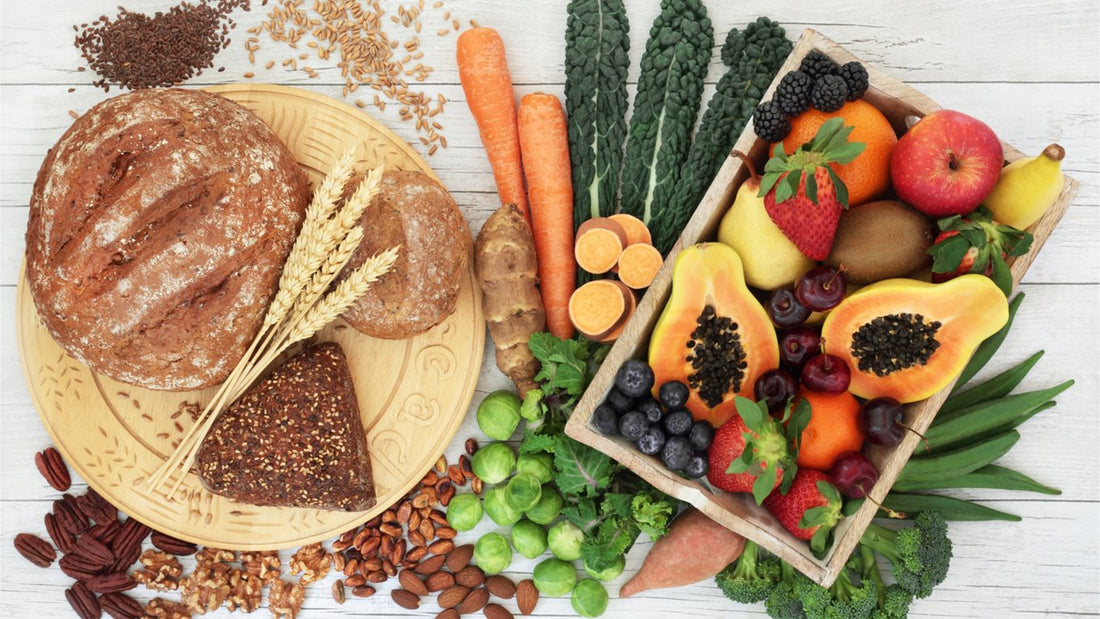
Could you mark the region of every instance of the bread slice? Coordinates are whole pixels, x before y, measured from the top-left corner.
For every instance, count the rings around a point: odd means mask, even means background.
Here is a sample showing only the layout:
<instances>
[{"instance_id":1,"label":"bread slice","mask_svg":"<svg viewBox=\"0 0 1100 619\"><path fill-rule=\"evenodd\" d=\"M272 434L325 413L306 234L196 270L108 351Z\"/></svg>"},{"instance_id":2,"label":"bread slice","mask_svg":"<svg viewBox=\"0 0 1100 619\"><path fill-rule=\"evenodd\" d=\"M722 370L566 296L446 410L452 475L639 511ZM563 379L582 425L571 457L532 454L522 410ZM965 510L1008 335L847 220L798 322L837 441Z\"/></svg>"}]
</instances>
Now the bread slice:
<instances>
[{"instance_id":1,"label":"bread slice","mask_svg":"<svg viewBox=\"0 0 1100 619\"><path fill-rule=\"evenodd\" d=\"M222 413L201 445L197 458L199 476L204 486L212 492L246 503L267 506L309 507L347 511L363 511L375 506L375 493L367 444L347 360L341 348L336 343L323 343L303 350L254 386Z\"/></svg>"}]
</instances>

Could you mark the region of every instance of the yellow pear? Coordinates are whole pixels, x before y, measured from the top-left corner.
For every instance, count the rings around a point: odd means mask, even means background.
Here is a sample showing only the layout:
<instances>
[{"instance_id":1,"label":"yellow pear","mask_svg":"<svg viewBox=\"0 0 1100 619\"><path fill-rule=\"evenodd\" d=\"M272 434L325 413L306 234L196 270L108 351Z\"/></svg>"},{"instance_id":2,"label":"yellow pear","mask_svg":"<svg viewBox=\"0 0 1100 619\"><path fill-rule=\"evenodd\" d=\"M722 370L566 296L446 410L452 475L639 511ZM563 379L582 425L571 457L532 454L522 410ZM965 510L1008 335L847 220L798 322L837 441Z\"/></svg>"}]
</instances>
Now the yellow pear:
<instances>
[{"instance_id":1,"label":"yellow pear","mask_svg":"<svg viewBox=\"0 0 1100 619\"><path fill-rule=\"evenodd\" d=\"M1060 165L1065 153L1063 148L1057 144L1051 144L1038 156L1019 159L1004 167L996 184L984 203L990 210L995 221L1022 230L1032 225L1053 205L1063 188L1064 178L1060 170Z\"/></svg>"},{"instance_id":2,"label":"yellow pear","mask_svg":"<svg viewBox=\"0 0 1100 619\"><path fill-rule=\"evenodd\" d=\"M797 278L812 267L814 263L802 253L771 219L767 212L763 197L759 195L760 179L751 163L745 155L735 151L734 155L740 157L750 170L751 176L741 184L734 201L721 221L718 233L718 241L734 248L742 260L746 282L751 286L765 290L773 290L794 283Z\"/></svg>"}]
</instances>

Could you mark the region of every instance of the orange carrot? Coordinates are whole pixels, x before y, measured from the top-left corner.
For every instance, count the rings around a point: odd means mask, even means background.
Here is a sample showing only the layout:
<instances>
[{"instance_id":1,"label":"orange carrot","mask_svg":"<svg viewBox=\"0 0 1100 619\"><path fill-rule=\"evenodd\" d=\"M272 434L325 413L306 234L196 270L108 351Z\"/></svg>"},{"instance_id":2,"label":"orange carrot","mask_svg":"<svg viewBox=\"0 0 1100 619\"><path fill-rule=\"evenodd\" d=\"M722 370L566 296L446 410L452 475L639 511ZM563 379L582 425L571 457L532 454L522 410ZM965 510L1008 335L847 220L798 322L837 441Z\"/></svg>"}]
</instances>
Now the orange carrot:
<instances>
[{"instance_id":1,"label":"orange carrot","mask_svg":"<svg viewBox=\"0 0 1100 619\"><path fill-rule=\"evenodd\" d=\"M473 28L462 33L457 40L457 61L460 79L469 107L479 129L481 140L491 165L502 204L516 204L529 220L527 199L524 189L520 150L517 132L517 117L513 89L502 40L497 32L490 28Z\"/></svg>"},{"instance_id":2,"label":"orange carrot","mask_svg":"<svg viewBox=\"0 0 1100 619\"><path fill-rule=\"evenodd\" d=\"M533 93L522 98L519 108L519 136L530 198L532 228L536 249L541 292L549 332L560 338L572 337L574 330L568 314L569 299L575 287L575 274L572 182L565 114L557 97L543 93Z\"/></svg>"}]
</instances>

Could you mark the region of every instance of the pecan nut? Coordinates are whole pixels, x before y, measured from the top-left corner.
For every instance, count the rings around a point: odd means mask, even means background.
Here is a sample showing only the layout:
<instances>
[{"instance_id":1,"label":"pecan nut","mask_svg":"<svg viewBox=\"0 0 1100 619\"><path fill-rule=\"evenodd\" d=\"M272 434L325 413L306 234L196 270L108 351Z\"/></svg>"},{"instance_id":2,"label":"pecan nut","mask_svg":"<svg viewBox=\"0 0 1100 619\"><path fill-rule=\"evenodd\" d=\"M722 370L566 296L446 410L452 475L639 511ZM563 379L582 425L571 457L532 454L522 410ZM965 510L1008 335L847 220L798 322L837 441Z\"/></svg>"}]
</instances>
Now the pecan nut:
<instances>
[{"instance_id":1,"label":"pecan nut","mask_svg":"<svg viewBox=\"0 0 1100 619\"><path fill-rule=\"evenodd\" d=\"M187 556L196 553L198 549L197 545L154 530L151 535L151 543L160 550L178 556Z\"/></svg>"},{"instance_id":2,"label":"pecan nut","mask_svg":"<svg viewBox=\"0 0 1100 619\"><path fill-rule=\"evenodd\" d=\"M74 503L78 511L87 518L99 524L106 524L117 520L118 513L116 508L108 502L92 489L89 489L86 494L76 498Z\"/></svg>"},{"instance_id":3,"label":"pecan nut","mask_svg":"<svg viewBox=\"0 0 1100 619\"><path fill-rule=\"evenodd\" d=\"M36 467L51 487L58 491L63 492L67 491L71 485L71 478L67 467L59 452L52 446L35 454L35 463Z\"/></svg>"},{"instance_id":4,"label":"pecan nut","mask_svg":"<svg viewBox=\"0 0 1100 619\"><path fill-rule=\"evenodd\" d=\"M80 513L75 508L71 501L59 500L53 501L53 514L59 525L74 536L80 535L87 531L90 527L88 520ZM66 494L65 497L72 497Z\"/></svg>"},{"instance_id":5,"label":"pecan nut","mask_svg":"<svg viewBox=\"0 0 1100 619\"><path fill-rule=\"evenodd\" d=\"M133 598L123 593L117 592L112 592L101 595L99 600L102 610L114 619L141 619L143 615L143 608L142 604Z\"/></svg>"},{"instance_id":6,"label":"pecan nut","mask_svg":"<svg viewBox=\"0 0 1100 619\"><path fill-rule=\"evenodd\" d=\"M74 553L87 558L90 562L94 562L103 567L111 566L117 558L108 547L91 535L82 535L77 541Z\"/></svg>"},{"instance_id":7,"label":"pecan nut","mask_svg":"<svg viewBox=\"0 0 1100 619\"><path fill-rule=\"evenodd\" d=\"M97 524L90 529L85 535L90 535L105 545L109 546L111 542L121 529L121 523L116 520L103 524Z\"/></svg>"},{"instance_id":8,"label":"pecan nut","mask_svg":"<svg viewBox=\"0 0 1100 619\"><path fill-rule=\"evenodd\" d=\"M67 554L60 559L58 563L59 566L65 574L78 581L85 581L103 572L105 567L91 561L82 555L76 552Z\"/></svg>"},{"instance_id":9,"label":"pecan nut","mask_svg":"<svg viewBox=\"0 0 1100 619\"><path fill-rule=\"evenodd\" d=\"M71 552L75 547L76 537L60 525L60 524L52 512L48 512L45 516L45 527L49 536L57 548L63 553Z\"/></svg>"},{"instance_id":10,"label":"pecan nut","mask_svg":"<svg viewBox=\"0 0 1100 619\"><path fill-rule=\"evenodd\" d=\"M86 584L89 590L98 593L112 593L126 591L132 589L137 586L137 581L132 577L124 572L113 572L95 576L87 580Z\"/></svg>"},{"instance_id":11,"label":"pecan nut","mask_svg":"<svg viewBox=\"0 0 1100 619\"><path fill-rule=\"evenodd\" d=\"M47 567L51 565L57 556L56 550L49 542L33 534L27 533L19 533L14 540L14 545L19 554L38 567Z\"/></svg>"},{"instance_id":12,"label":"pecan nut","mask_svg":"<svg viewBox=\"0 0 1100 619\"><path fill-rule=\"evenodd\" d=\"M83 619L98 619L101 615L101 609L100 604L95 594L88 589L83 582L78 581L70 588L65 591L65 596L70 605L79 616Z\"/></svg>"}]
</instances>

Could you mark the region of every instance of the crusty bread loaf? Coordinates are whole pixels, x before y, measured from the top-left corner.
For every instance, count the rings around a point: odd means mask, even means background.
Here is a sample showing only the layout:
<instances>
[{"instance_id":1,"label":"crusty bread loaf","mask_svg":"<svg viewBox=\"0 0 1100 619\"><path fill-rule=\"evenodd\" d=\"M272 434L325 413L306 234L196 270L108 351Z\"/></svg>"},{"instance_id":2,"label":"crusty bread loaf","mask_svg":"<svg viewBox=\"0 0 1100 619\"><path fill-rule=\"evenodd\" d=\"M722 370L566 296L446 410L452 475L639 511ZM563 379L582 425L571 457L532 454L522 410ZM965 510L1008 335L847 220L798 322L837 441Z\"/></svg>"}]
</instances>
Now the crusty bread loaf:
<instances>
[{"instance_id":1,"label":"crusty bread loaf","mask_svg":"<svg viewBox=\"0 0 1100 619\"><path fill-rule=\"evenodd\" d=\"M389 339L402 339L424 332L442 321L454 311L462 282L466 278L472 244L470 233L462 214L446 189L421 172L391 171L384 174L380 191L364 212L361 221L365 236L341 277L361 265L368 256L400 244L398 257L392 268L346 311L343 318L356 329L371 336Z\"/></svg>"},{"instance_id":2,"label":"crusty bread loaf","mask_svg":"<svg viewBox=\"0 0 1100 619\"><path fill-rule=\"evenodd\" d=\"M225 379L257 332L309 200L308 180L286 147L268 127L248 110L218 95L195 90L167 89L135 91L101 102L78 119L45 158L33 189L26 240L26 271L37 310L54 338L66 351L96 371L117 380L152 389L185 390L215 385Z\"/></svg>"},{"instance_id":3,"label":"crusty bread loaf","mask_svg":"<svg viewBox=\"0 0 1100 619\"><path fill-rule=\"evenodd\" d=\"M376 503L366 438L346 357L337 343L326 343L308 348L293 357L252 388L221 414L200 447L196 461L201 481L212 492L255 505L306 507L350 511L367 510Z\"/></svg>"}]
</instances>

